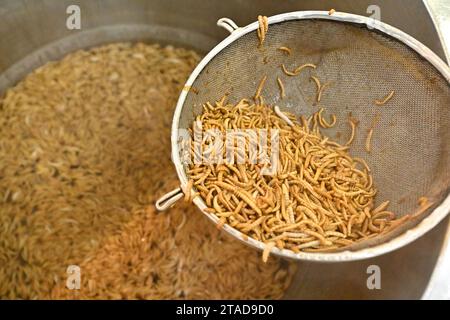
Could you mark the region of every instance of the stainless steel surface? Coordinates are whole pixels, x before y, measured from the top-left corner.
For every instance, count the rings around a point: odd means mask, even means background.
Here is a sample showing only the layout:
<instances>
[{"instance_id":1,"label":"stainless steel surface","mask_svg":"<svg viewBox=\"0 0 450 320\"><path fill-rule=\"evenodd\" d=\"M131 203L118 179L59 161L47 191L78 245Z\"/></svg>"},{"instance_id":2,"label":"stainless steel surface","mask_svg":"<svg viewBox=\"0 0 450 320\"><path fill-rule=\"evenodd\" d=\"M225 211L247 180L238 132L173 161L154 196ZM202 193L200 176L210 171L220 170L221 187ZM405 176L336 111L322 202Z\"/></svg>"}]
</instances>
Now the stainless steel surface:
<instances>
[{"instance_id":1,"label":"stainless steel surface","mask_svg":"<svg viewBox=\"0 0 450 320\"><path fill-rule=\"evenodd\" d=\"M239 0L222 1L218 0L192 0L188 1L166 0L133 0L129 1L111 0L0 0L0 7L0 78L0 91L12 85L32 69L51 59L56 59L72 50L118 40L154 40L193 47L205 53L226 36L227 32L213 25L222 16L230 16L241 26L255 20L257 14L273 15L278 13L297 10L327 10L333 7L337 10L366 15L369 4L380 5L382 20L401 29L425 44L444 59L444 52L432 21L422 1L416 0L379 1L366 0L316 1L312 0L275 2L270 0L258 1L258 7L253 1ZM381 258L337 265L302 263L294 284L287 294L286 298L419 298L424 291L439 256L448 223L448 219L419 240L403 248ZM82 16L82 31L70 31L65 28L66 7L71 4L80 4ZM367 265L379 263L382 269L382 290L368 290L365 285ZM438 283L449 283L448 275Z\"/></svg>"}]
</instances>

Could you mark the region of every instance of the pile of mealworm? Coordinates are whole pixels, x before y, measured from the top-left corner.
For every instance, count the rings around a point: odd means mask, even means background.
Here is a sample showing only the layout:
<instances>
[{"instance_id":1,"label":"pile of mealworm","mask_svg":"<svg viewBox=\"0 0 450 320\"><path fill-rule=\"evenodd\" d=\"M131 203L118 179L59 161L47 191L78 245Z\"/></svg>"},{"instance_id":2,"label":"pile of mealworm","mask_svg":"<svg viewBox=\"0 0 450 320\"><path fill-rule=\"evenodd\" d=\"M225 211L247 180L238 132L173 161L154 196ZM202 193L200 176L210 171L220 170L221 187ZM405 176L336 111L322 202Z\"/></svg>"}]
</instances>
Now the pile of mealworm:
<instances>
[{"instance_id":1,"label":"pile of mealworm","mask_svg":"<svg viewBox=\"0 0 450 320\"><path fill-rule=\"evenodd\" d=\"M281 299L295 274L296 265L275 258L263 266L258 253L219 232L189 203L173 209L167 214L158 214L152 205L163 189L172 189L179 183L170 161L170 123L174 105L184 82L201 58L196 52L181 48L140 43L113 43L67 54L62 60L49 63L32 72L0 98L0 299ZM79 265L81 273L80 290L72 290L68 285L70 265Z\"/></svg>"},{"instance_id":2,"label":"pile of mealworm","mask_svg":"<svg viewBox=\"0 0 450 320\"><path fill-rule=\"evenodd\" d=\"M382 202L378 207L374 207L374 197L377 192L374 186L370 169L363 159L349 156L349 144L341 145L330 140L321 133L321 128L333 127L337 119L326 120L322 109L308 118L281 112L277 105L273 108L264 104L244 99L235 104L226 103L225 98L213 104L207 102L203 107L203 113L197 117L191 130L191 134L195 133L194 127L201 121L203 133L210 129L220 130L225 144L227 129L278 129L279 137L279 162L275 174L265 175L260 173L267 164L260 164L248 161L243 164L225 162L214 164L191 164L187 172L190 180L186 189L190 198L200 196L208 207L207 211L217 216L220 220L219 226L227 224L243 233L244 237L248 236L267 244L263 259L267 259L268 254L274 247L307 252L330 251L341 249L358 241L375 236L386 230L395 223L395 215L387 209L389 201ZM203 139L192 144L192 156L200 143L204 151L212 141ZM248 151L249 139L245 143Z\"/></svg>"}]
</instances>

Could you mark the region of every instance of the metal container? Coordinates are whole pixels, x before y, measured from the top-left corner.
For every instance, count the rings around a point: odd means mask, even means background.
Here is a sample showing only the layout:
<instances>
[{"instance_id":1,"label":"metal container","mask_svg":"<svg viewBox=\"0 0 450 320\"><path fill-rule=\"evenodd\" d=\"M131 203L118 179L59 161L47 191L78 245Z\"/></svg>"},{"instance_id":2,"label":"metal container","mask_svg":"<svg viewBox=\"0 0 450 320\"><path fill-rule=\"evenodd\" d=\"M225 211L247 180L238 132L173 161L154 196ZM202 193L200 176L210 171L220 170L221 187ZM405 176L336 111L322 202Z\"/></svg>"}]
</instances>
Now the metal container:
<instances>
[{"instance_id":1,"label":"metal container","mask_svg":"<svg viewBox=\"0 0 450 320\"><path fill-rule=\"evenodd\" d=\"M185 91L181 92L174 114L172 126L172 158L181 183L180 187L161 197L156 203L156 208L162 211L173 205L181 196L188 182L186 167L181 161L180 132L193 121L193 115L199 115L201 104L212 96L222 94L221 90L230 82L240 88L229 94L240 97L247 92L244 88L253 78L258 79L268 72L272 72L277 65L265 64L266 68L256 71L259 61L248 59L245 64L252 66L248 70L254 70L249 79L244 76L249 72L241 66L243 50L249 50L247 46L232 46L236 43L248 43L246 35L255 31L258 27L257 21L244 27L238 27L230 18L221 18L217 24L230 32L230 36L211 50L192 73L184 86L200 88L201 92L192 93ZM377 33L389 35L389 45L394 38L398 42L403 50L407 47L414 49L414 57L419 54L421 59L434 66L438 72L436 76L442 76L442 86L448 87L450 79L450 68L432 52L415 39L385 23L367 17L341 12L337 12L331 15L326 11L296 11L268 17L269 28L300 21L310 23L290 28L295 31L305 29L315 36L324 39L333 34L337 39L342 30L334 29L335 24L326 24L314 31L314 24L333 21L352 25L355 30L349 31L337 41L342 55L337 59L340 63L340 67L333 77L339 74L348 74L356 77L359 71L366 77L367 71L345 69L344 57L349 59L351 66L354 62L351 56L353 51L374 51L380 75L375 75L374 79L380 79L386 72L378 61L387 62L396 52L384 53L387 49L380 38L376 42L376 46L384 46L379 52L372 46L362 47L369 35L362 36L358 39L348 40L352 33L364 26L374 29ZM359 242L357 248L350 248L332 252L295 252L274 247L271 252L281 257L295 260L329 262L353 261L375 257L395 250L415 240L430 230L446 217L450 207L450 196L444 191L437 207L428 215L418 215L415 222L411 220L399 226L389 235ZM394 168L401 161L393 155L379 161L383 162L388 158L391 162L378 168L379 175L373 178L378 181L388 178L380 192L389 187L389 180L395 186L387 197L389 199L402 192L402 184L409 185L410 181L406 179L402 181L391 179L389 168ZM322 48L324 41L318 41L318 46L306 49L310 38L305 39L299 34L294 42L292 36L289 43L298 50L311 50L315 52L324 51L319 56L319 61L326 60L326 55L336 46L335 42L329 47ZM252 247L263 250L266 244L251 237L243 237L243 233L225 223L223 230L235 238ZM411 95L403 95L403 99L397 101L396 106L400 111L409 110L408 114L413 118L415 113L410 101ZM216 225L220 222L217 216L206 211L207 206L200 196L192 201ZM397 79L397 83L401 83L403 87L408 87L407 83L410 78L406 70L394 70L393 74L405 74L405 79ZM412 165L408 167L413 171L403 172L395 169L403 178L414 178L418 172ZM327 109L335 108L332 112L339 117L339 113L345 113L345 107L336 101ZM229 65L228 71L220 74L217 81L210 78L207 74L217 74L223 67L224 60ZM401 153L405 143L401 138L396 145L391 142L390 147ZM447 101L439 102L433 101L426 108L439 107L446 108ZM356 109L350 109L357 118L367 117L367 111L358 114ZM273 85L268 96L276 96L279 87ZM285 27L278 35L278 40L288 33L289 27ZM415 92L422 82L415 82L410 86ZM366 52L364 61L367 66L372 61ZM309 112L300 106L291 112ZM386 140L391 138L397 132L387 134ZM447 122L440 112L439 121ZM320 30L326 30L327 36L322 36ZM384 86L384 82L373 80L377 84ZM420 159L420 152L415 151L414 155ZM302 98L296 95L293 103ZM405 63L412 57L403 57ZM336 93L347 88L343 85ZM427 174L430 176L435 173L434 169ZM444 148L440 143L436 150ZM416 190L421 187L416 181ZM377 162L369 157L367 161ZM400 132L408 128L398 128ZM428 128L434 125L424 124ZM394 212L403 212L393 208ZM419 108L426 106L419 103ZM233 76L237 77L233 80L229 80ZM446 190L446 186L438 189ZM281 44L287 40L281 39ZM221 52L231 52L227 55ZM345 105L350 102L346 100ZM445 136L441 138L446 141Z\"/></svg>"},{"instance_id":2,"label":"metal container","mask_svg":"<svg viewBox=\"0 0 450 320\"><path fill-rule=\"evenodd\" d=\"M382 21L399 28L422 42L445 60L445 52L440 40L440 36L425 4L421 1L341 1L337 4L333 1L288 1L281 3L265 0L259 2L257 8L252 1L234 0L225 2L216 0L206 1L197 0L185 1L152 1L138 0L125 2L117 0L102 1L98 0L73 1L59 0L35 1L15 0L4 0L0 5L0 15L2 22L0 29L0 92L15 83L32 70L50 60L58 59L70 51L115 41L145 40L184 46L207 52L228 34L223 29L212 27L219 18L225 16L232 17L238 25L245 25L254 20L258 14L272 15L283 12L302 10L328 10L333 7L337 10L369 16L378 5ZM401 249L383 256L362 261L328 264L305 262L299 263L298 272L292 285L285 298L421 298L425 292L425 298L448 298L450 277L442 272L449 263L449 231L447 218L425 236ZM81 10L81 30L69 30L66 26L68 5L78 5ZM380 267L382 277L380 290L367 288L367 278L373 265Z\"/></svg>"}]
</instances>

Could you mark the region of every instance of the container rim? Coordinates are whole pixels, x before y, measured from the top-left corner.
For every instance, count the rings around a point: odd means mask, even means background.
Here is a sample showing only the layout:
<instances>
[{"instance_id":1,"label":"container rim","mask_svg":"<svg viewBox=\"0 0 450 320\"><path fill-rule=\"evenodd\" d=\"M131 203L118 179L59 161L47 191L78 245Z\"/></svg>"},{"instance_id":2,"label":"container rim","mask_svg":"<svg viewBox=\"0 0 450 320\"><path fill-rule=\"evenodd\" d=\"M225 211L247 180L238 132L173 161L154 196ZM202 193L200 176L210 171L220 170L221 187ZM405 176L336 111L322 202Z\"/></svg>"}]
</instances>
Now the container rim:
<instances>
[{"instance_id":1,"label":"container rim","mask_svg":"<svg viewBox=\"0 0 450 320\"><path fill-rule=\"evenodd\" d=\"M380 244L359 250L324 253L314 253L302 252L296 253L286 249L273 248L270 253L289 259L307 261L336 262L353 261L371 258L396 250L414 241L432 229L442 220L446 217L450 210L450 194L447 194L446 198L426 217L415 226L392 239ZM432 51L428 47L404 32L390 25L372 18L343 12L335 12L330 15L328 11L296 11L275 15L268 18L268 25L287 21L315 19L328 20L364 25L392 37L408 46L433 65L450 84L450 68ZM257 21L235 30L211 50L200 62L191 74L184 87L191 87L197 77L210 61L226 47L241 37L257 29L259 25ZM180 160L178 141L180 116L188 91L182 90L176 105L172 123L171 136L172 159L183 190L187 184L188 180ZM226 224L221 229L244 243L260 250L264 250L266 244L262 242L246 236L239 231ZM197 206L211 221L217 225L219 220L216 216L205 211L207 207L202 199L196 197L193 201Z\"/></svg>"}]
</instances>

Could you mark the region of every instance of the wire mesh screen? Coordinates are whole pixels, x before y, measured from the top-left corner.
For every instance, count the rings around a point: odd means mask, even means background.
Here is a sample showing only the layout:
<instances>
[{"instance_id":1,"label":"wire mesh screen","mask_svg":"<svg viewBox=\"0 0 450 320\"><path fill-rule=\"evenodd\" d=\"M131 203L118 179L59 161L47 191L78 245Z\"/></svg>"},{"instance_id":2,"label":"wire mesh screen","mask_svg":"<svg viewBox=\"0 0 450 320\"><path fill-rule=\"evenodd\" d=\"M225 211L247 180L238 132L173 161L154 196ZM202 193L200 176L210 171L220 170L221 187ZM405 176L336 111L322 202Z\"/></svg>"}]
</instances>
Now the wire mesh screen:
<instances>
[{"instance_id":1,"label":"wire mesh screen","mask_svg":"<svg viewBox=\"0 0 450 320\"><path fill-rule=\"evenodd\" d=\"M417 211L419 197L426 196L437 205L449 193L450 179L450 90L447 81L432 65L404 44L385 35L354 24L321 20L295 20L270 25L264 44L260 48L256 32L249 33L230 44L210 61L193 83L194 90L190 90L184 104L180 120L180 128L190 128L194 116L201 112L201 105L207 101L215 101L228 93L228 100L232 102L253 96L262 77L267 76L262 95L267 103L298 115L310 115L323 107L325 117L335 114L338 122L334 128L324 130L325 134L337 142L345 143L352 132L347 120L350 115L359 122L350 153L366 160L372 170L375 185L378 189L375 206L385 200L391 200L390 208L399 217ZM282 63L290 71L305 63L317 64L317 69L306 68L298 76L286 76L281 67ZM320 103L316 102L316 85L309 77L314 74L326 85ZM364 146L368 131L373 126L372 152L366 152ZM374 103L374 99L382 99L394 89L395 93L387 105L379 106ZM282 100L276 77L281 78L287 95ZM290 55L278 50L282 46L288 47L293 51ZM425 211L416 221L425 216Z\"/></svg>"}]
</instances>

